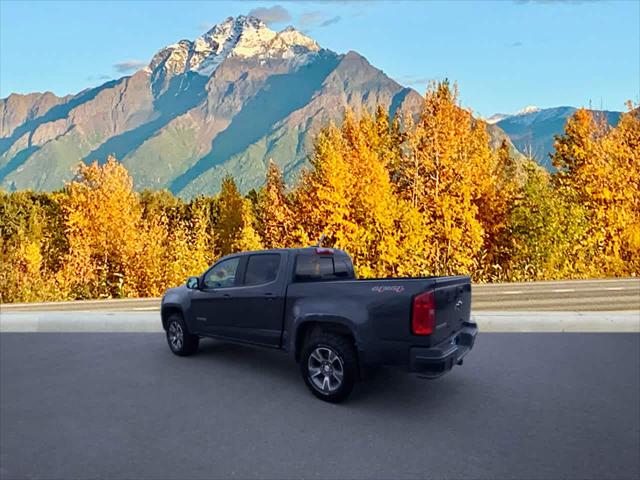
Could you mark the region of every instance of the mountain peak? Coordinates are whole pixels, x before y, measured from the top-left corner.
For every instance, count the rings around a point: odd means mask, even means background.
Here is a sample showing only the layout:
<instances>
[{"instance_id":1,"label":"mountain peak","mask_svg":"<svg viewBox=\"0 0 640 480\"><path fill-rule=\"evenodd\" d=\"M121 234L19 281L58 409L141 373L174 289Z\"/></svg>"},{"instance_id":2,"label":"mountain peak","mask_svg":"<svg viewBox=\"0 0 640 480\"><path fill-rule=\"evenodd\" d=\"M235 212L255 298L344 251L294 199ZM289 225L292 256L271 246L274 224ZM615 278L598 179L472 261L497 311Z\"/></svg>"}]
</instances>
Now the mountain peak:
<instances>
[{"instance_id":1,"label":"mountain peak","mask_svg":"<svg viewBox=\"0 0 640 480\"><path fill-rule=\"evenodd\" d=\"M148 67L148 71L156 76L166 77L191 71L209 77L225 58L236 57L266 59L275 58L288 59L305 55L319 51L320 47L314 40L292 27L288 27L280 32L272 31L261 19L251 16L240 15L235 17L229 17L220 23L215 25L205 33L192 41L184 40L161 49L153 58Z\"/></svg>"},{"instance_id":2,"label":"mountain peak","mask_svg":"<svg viewBox=\"0 0 640 480\"><path fill-rule=\"evenodd\" d=\"M490 124L494 124L506 119L514 117L523 116L533 113L541 112L543 110L539 107L530 105L523 108L515 113L509 114L500 113L496 113L486 119L486 122Z\"/></svg>"},{"instance_id":3,"label":"mountain peak","mask_svg":"<svg viewBox=\"0 0 640 480\"><path fill-rule=\"evenodd\" d=\"M225 25L232 25L244 27L257 28L267 28L263 20L253 16L239 15L235 17L231 16L227 17L224 21L219 24L214 26L212 29L214 29L218 26Z\"/></svg>"},{"instance_id":4,"label":"mountain peak","mask_svg":"<svg viewBox=\"0 0 640 480\"><path fill-rule=\"evenodd\" d=\"M515 115L524 115L530 113L538 112L541 110L540 107L529 105L530 106L526 106L522 109L514 114Z\"/></svg>"},{"instance_id":5,"label":"mountain peak","mask_svg":"<svg viewBox=\"0 0 640 480\"><path fill-rule=\"evenodd\" d=\"M199 38L209 37L212 38L216 37L221 38L228 37L232 35L241 36L245 31L254 30L263 30L271 32L271 31L263 21L256 17L240 15L236 17L229 16L223 21L215 25Z\"/></svg>"},{"instance_id":6,"label":"mountain peak","mask_svg":"<svg viewBox=\"0 0 640 480\"><path fill-rule=\"evenodd\" d=\"M510 116L509 114L497 113L496 113L485 119L485 121L489 124L493 124L497 123L506 118Z\"/></svg>"}]
</instances>

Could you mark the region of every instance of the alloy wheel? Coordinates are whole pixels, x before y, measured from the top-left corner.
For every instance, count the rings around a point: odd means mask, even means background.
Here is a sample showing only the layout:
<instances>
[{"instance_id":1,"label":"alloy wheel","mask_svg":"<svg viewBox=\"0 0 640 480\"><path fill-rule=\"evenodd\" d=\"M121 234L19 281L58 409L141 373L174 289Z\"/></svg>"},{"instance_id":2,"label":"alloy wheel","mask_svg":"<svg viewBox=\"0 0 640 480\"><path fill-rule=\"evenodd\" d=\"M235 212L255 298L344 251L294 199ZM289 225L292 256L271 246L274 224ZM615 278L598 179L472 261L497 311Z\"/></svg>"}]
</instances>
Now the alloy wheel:
<instances>
[{"instance_id":1,"label":"alloy wheel","mask_svg":"<svg viewBox=\"0 0 640 480\"><path fill-rule=\"evenodd\" d=\"M329 394L338 390L342 386L344 375L344 366L342 360L338 354L330 348L325 346L318 346L311 354L308 359L307 365L308 375L312 385L320 392L324 394Z\"/></svg>"},{"instance_id":2,"label":"alloy wheel","mask_svg":"<svg viewBox=\"0 0 640 480\"><path fill-rule=\"evenodd\" d=\"M174 351L181 351L184 341L184 333L182 327L178 321L172 321L169 326L168 333L169 342L171 347Z\"/></svg>"}]
</instances>

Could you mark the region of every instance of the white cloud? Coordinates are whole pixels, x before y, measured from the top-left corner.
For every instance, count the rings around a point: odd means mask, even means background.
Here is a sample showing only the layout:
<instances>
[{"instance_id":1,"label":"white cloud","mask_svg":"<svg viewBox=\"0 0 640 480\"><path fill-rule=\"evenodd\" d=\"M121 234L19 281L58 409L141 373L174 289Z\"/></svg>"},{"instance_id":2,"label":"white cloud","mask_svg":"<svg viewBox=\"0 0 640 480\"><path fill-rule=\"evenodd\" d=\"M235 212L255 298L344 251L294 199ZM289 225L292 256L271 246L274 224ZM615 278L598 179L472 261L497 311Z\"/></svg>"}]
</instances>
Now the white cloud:
<instances>
[{"instance_id":1,"label":"white cloud","mask_svg":"<svg viewBox=\"0 0 640 480\"><path fill-rule=\"evenodd\" d=\"M112 78L113 77L108 75L102 74L98 75L91 75L86 78L88 82L89 81L102 80L107 80Z\"/></svg>"},{"instance_id":2,"label":"white cloud","mask_svg":"<svg viewBox=\"0 0 640 480\"><path fill-rule=\"evenodd\" d=\"M120 73L126 73L130 72L135 71L147 65L147 62L142 61L138 60L125 60L127 61L120 62L113 65L116 71Z\"/></svg>"},{"instance_id":3,"label":"white cloud","mask_svg":"<svg viewBox=\"0 0 640 480\"><path fill-rule=\"evenodd\" d=\"M283 7L279 5L275 5L271 7L260 7L252 9L249 13L250 16L256 17L262 20L267 24L278 23L282 23L287 22L291 20L291 16L289 12Z\"/></svg>"},{"instance_id":4,"label":"white cloud","mask_svg":"<svg viewBox=\"0 0 640 480\"><path fill-rule=\"evenodd\" d=\"M422 87L426 87L430 81L435 80L431 77L427 77L411 75L404 75L394 78L399 84L407 86Z\"/></svg>"},{"instance_id":5,"label":"white cloud","mask_svg":"<svg viewBox=\"0 0 640 480\"><path fill-rule=\"evenodd\" d=\"M321 22L326 18L326 14L322 12L318 11L312 11L310 12L306 12L300 15L299 20L299 24L304 27L305 26L314 25Z\"/></svg>"},{"instance_id":6,"label":"white cloud","mask_svg":"<svg viewBox=\"0 0 640 480\"><path fill-rule=\"evenodd\" d=\"M341 20L341 16L331 16L325 12L319 11L310 11L301 14L299 18L299 24L303 27L325 27L338 22Z\"/></svg>"}]
</instances>

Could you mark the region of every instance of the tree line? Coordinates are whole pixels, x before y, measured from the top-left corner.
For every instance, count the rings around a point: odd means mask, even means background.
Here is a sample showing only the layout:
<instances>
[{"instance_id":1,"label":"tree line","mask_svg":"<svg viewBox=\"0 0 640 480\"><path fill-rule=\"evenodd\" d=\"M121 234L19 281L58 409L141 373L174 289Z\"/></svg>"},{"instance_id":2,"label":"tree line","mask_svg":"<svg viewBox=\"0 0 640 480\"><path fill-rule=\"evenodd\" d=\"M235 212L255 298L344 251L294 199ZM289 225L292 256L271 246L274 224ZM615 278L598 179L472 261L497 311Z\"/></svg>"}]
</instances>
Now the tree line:
<instances>
[{"instance_id":1,"label":"tree line","mask_svg":"<svg viewBox=\"0 0 640 480\"><path fill-rule=\"evenodd\" d=\"M372 114L347 112L340 125L329 124L316 137L309 165L293 188L287 190L279 166L270 161L264 186L243 196L230 176L224 179L219 194L185 201L166 191L134 191L132 179L124 167L112 157L103 164L80 165L75 178L58 192L0 192L0 297L3 302L154 296L202 271L217 258L235 251L311 245L324 233L325 243L351 253L359 277L371 277L470 274L475 281L486 282L638 275L640 271L640 109L630 104L615 129L588 110L580 109L567 121L564 133L556 137L552 161L557 170L551 174L529 159L514 158L507 143L492 151L485 124L459 105L457 89L446 82L432 83L425 94L422 111L416 119L408 115L391 118L381 106Z\"/></svg>"}]
</instances>

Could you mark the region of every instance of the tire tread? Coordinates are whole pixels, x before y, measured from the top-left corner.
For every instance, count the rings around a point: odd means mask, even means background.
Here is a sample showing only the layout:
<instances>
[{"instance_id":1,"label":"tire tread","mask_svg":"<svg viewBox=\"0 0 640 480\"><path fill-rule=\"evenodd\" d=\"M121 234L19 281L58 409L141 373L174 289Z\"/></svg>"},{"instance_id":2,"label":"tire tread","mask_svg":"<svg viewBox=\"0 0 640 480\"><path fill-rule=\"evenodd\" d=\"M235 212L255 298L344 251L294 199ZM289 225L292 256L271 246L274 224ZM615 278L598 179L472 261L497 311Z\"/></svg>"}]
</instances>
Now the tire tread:
<instances>
[{"instance_id":1,"label":"tire tread","mask_svg":"<svg viewBox=\"0 0 640 480\"><path fill-rule=\"evenodd\" d=\"M184 337L181 351L174 351L169 344L170 349L175 355L182 356L190 356L197 352L199 345L199 336L189 333L183 318L181 315L175 313L170 315L167 321L167 342L169 342L168 335L168 327L172 321L178 321L182 328Z\"/></svg>"},{"instance_id":2,"label":"tire tread","mask_svg":"<svg viewBox=\"0 0 640 480\"><path fill-rule=\"evenodd\" d=\"M358 374L358 361L357 356L353 342L345 336L328 332L321 332L313 334L308 338L303 347L300 365L304 381L307 386L315 396L325 401L333 403L338 403L344 401L350 394L355 384ZM312 386L308 377L307 364L309 355L318 345L326 345L338 352L342 359L344 367L344 371L343 385L338 391L331 394L323 394L319 392Z\"/></svg>"}]
</instances>

